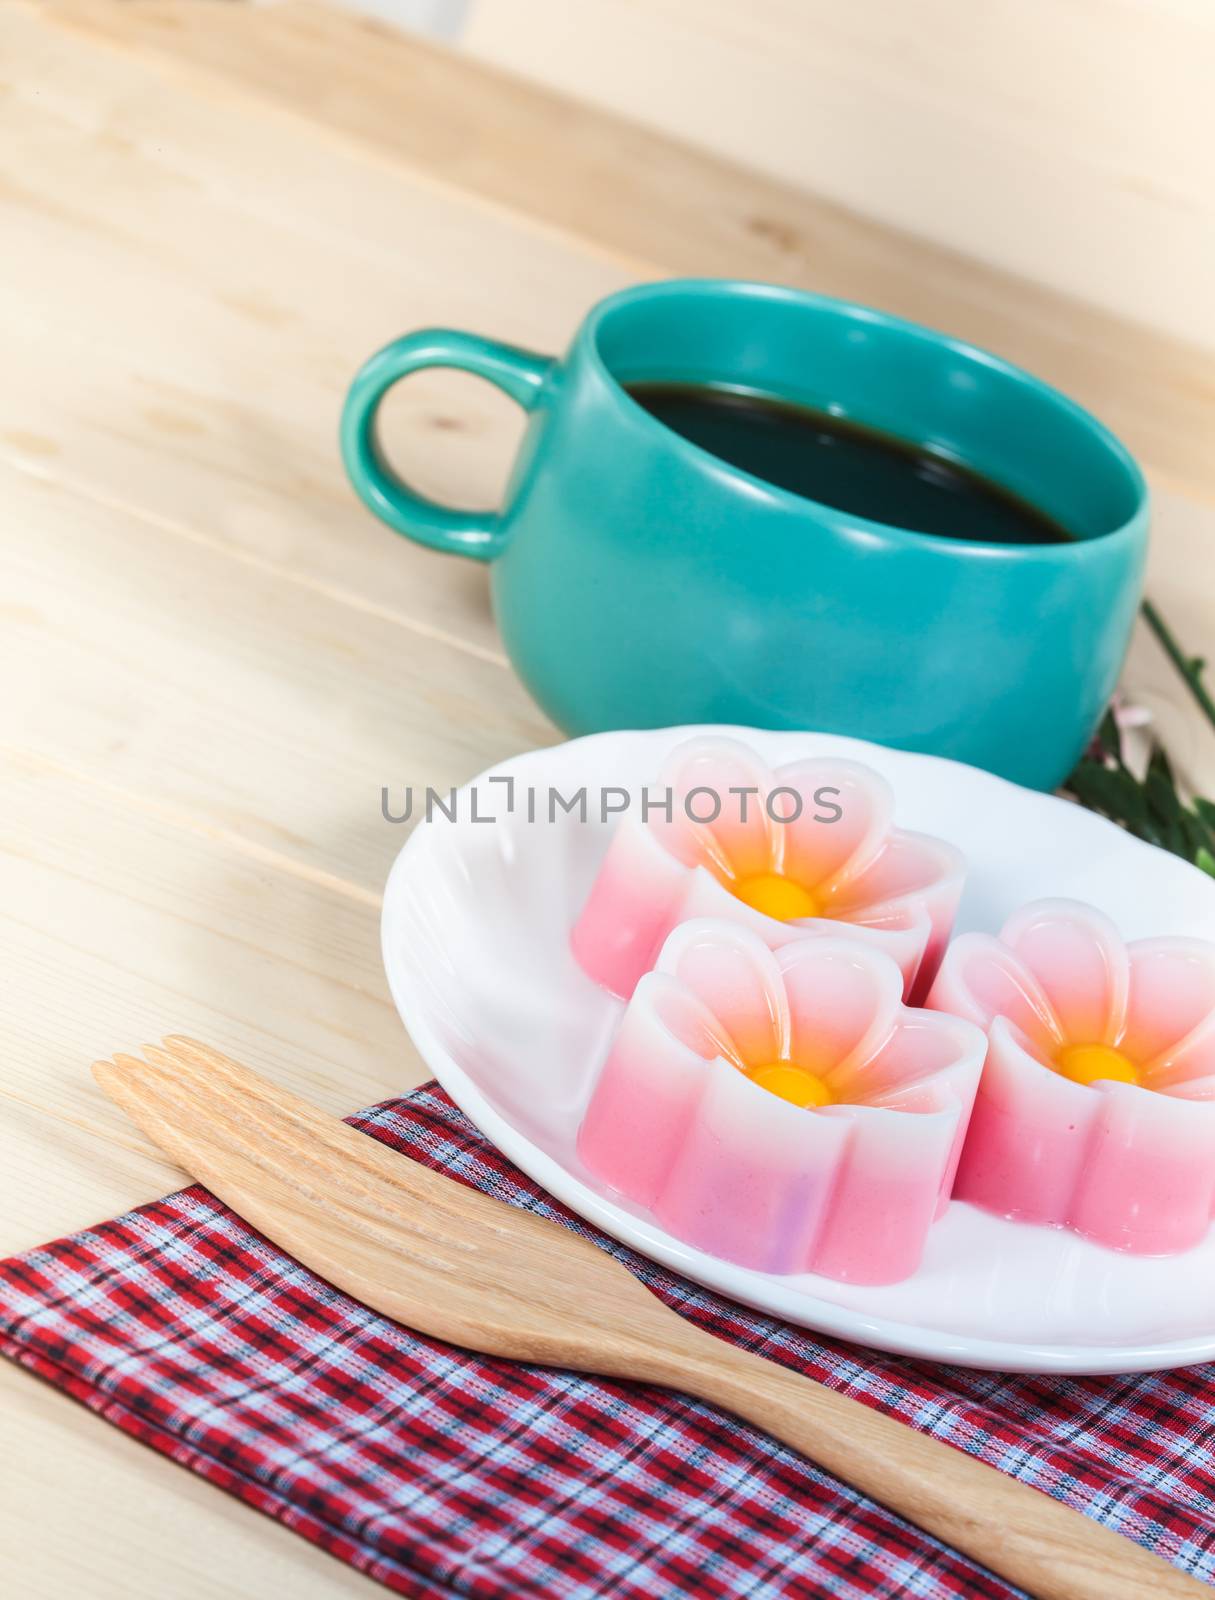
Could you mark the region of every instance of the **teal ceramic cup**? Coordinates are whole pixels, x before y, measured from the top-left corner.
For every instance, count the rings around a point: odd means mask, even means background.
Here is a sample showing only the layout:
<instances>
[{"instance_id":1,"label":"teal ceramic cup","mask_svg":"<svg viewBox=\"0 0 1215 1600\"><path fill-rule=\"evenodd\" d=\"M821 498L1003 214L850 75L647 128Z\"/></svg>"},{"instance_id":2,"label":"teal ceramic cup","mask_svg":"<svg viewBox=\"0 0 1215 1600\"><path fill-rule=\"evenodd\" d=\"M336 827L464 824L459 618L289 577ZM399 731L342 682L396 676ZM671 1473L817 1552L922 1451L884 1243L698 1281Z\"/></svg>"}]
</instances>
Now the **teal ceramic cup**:
<instances>
[{"instance_id":1,"label":"teal ceramic cup","mask_svg":"<svg viewBox=\"0 0 1215 1600\"><path fill-rule=\"evenodd\" d=\"M494 611L510 658L535 699L567 734L688 723L727 723L841 733L967 761L1036 788L1058 786L1079 756L1115 686L1140 598L1148 528L1147 488L1133 458L1093 416L1045 384L987 352L872 309L774 286L728 281L665 281L619 293L594 306L560 360L441 328L407 334L371 358L354 380L342 417L343 458L356 492L391 528L433 548L489 562ZM634 402L624 385L650 381L726 385L801 402L951 455L1059 521L1074 537L1061 545L1004 545L933 536L863 519L776 487L691 444ZM376 440L376 411L387 389L410 373L434 366L462 369L496 384L531 415L501 512L457 512L424 499L399 479Z\"/></svg>"}]
</instances>

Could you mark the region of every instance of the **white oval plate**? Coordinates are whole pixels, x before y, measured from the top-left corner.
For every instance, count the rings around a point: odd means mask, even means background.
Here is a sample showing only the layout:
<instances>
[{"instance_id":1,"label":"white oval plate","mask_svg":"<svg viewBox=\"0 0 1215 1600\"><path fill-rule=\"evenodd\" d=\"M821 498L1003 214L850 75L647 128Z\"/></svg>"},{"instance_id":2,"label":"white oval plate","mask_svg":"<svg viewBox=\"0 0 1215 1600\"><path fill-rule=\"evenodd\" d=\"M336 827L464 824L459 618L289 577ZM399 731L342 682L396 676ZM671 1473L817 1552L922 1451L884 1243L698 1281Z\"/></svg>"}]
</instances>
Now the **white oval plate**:
<instances>
[{"instance_id":1,"label":"white oval plate","mask_svg":"<svg viewBox=\"0 0 1215 1600\"><path fill-rule=\"evenodd\" d=\"M651 786L670 748L695 734L718 731L746 739L771 766L822 753L860 759L884 774L895 788L897 824L952 839L967 855L968 879L957 928L997 930L1016 905L1043 896L1074 896L1104 909L1129 939L1165 933L1215 937L1215 884L1198 870L1066 801L1029 791L968 766L833 736L731 729L679 728L599 735L516 757L460 790L454 823L437 814L416 826L389 875L383 910L383 956L394 1001L428 1068L482 1133L536 1182L596 1226L671 1269L755 1308L818 1331L915 1357L1004 1370L1100 1374L1180 1366L1215 1358L1215 1228L1202 1245L1178 1257L1145 1258L1115 1253L1062 1231L1008 1222L956 1201L932 1230L922 1266L910 1280L886 1287L853 1286L812 1275L780 1276L748 1271L687 1247L596 1182L575 1155L576 1129L621 1005L587 979L569 955L569 932L611 833L596 813L601 789ZM548 810L550 789L567 797L587 787L590 819ZM528 818L528 791L535 796L535 821Z\"/></svg>"}]
</instances>

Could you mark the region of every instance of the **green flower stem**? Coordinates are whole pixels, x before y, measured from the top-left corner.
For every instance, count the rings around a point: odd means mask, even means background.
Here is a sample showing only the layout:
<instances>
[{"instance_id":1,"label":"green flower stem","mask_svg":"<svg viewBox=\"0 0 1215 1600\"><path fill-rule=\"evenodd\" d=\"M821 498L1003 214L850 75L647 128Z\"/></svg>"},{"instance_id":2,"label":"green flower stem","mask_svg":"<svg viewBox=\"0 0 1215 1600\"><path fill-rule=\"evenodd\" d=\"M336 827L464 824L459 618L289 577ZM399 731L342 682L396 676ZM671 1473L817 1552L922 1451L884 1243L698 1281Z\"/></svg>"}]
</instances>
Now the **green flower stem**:
<instances>
[{"instance_id":1,"label":"green flower stem","mask_svg":"<svg viewBox=\"0 0 1215 1600\"><path fill-rule=\"evenodd\" d=\"M1215 728L1215 703L1202 681L1202 661L1186 656L1163 618L1152 603L1145 599L1142 606L1143 615L1163 648L1186 683L1210 724Z\"/></svg>"}]
</instances>

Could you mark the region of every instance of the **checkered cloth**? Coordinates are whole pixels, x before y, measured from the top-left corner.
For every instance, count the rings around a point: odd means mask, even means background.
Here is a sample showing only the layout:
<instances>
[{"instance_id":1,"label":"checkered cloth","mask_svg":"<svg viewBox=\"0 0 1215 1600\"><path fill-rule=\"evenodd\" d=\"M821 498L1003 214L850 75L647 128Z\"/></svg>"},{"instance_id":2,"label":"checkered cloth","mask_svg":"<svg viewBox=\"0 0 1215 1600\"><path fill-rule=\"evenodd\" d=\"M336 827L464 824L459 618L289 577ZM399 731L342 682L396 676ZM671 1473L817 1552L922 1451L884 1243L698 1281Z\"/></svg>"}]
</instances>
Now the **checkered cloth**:
<instances>
[{"instance_id":1,"label":"checkered cloth","mask_svg":"<svg viewBox=\"0 0 1215 1600\"><path fill-rule=\"evenodd\" d=\"M661 1600L671 1597L1010 1597L1015 1591L749 1427L669 1393L474 1356L400 1328L318 1280L196 1187L0 1265L0 1350L130 1433L405 1596L512 1600L536 1596ZM1011 1377L919 1365L830 1342L729 1303L600 1239L668 1302L700 1325L902 1418L1075 1506L1196 1575L1215 1583L1215 1371L1206 1367L1148 1377L1085 1379ZM435 1085L352 1119L367 1134L489 1194L589 1231L530 1184L483 1140Z\"/></svg>"}]
</instances>

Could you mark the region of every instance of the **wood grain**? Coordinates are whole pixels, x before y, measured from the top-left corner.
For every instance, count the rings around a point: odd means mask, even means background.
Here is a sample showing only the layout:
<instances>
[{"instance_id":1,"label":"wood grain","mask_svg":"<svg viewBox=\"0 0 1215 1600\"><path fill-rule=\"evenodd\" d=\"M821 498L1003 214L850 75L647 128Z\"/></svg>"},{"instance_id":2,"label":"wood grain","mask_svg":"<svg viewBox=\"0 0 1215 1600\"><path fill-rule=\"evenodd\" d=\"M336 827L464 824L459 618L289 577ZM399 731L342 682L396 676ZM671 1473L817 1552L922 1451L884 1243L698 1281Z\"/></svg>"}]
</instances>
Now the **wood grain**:
<instances>
[{"instance_id":1,"label":"wood grain","mask_svg":"<svg viewBox=\"0 0 1215 1600\"><path fill-rule=\"evenodd\" d=\"M179 1037L93 1066L99 1083L182 1168L306 1266L369 1306L432 1337L503 1358L567 1367L681 1389L736 1413L1041 1600L1138 1600L1145 1594L1194 1600L1208 1592L1202 1585L1080 1514L937 1440L795 1373L715 1339L669 1310L620 1264L582 1236L413 1163L197 1041Z\"/></svg>"},{"instance_id":2,"label":"wood grain","mask_svg":"<svg viewBox=\"0 0 1215 1600\"><path fill-rule=\"evenodd\" d=\"M420 177L563 239L603 252L629 277L687 273L771 279L874 303L987 346L1035 371L1096 410L1151 467L1185 487L1215 499L1215 379L1210 348L1160 334L999 268L858 216L830 200L646 130L637 124L462 59L453 52L302 1L269 7L183 5L180 0L59 0L52 17L147 62L158 62L168 82L194 82L227 113L249 98L363 153L366 161Z\"/></svg>"},{"instance_id":3,"label":"wood grain","mask_svg":"<svg viewBox=\"0 0 1215 1600\"><path fill-rule=\"evenodd\" d=\"M81 1065L99 1053L184 1024L272 1064L275 1077L336 1113L403 1093L426 1075L385 991L378 942L378 896L364 898L339 881L289 871L221 831L189 825L191 819L129 791L104 787L43 758L3 751L0 757L0 957L4 978L0 1090L0 1256L83 1226L169 1191L177 1176L96 1090Z\"/></svg>"},{"instance_id":4,"label":"wood grain","mask_svg":"<svg viewBox=\"0 0 1215 1600\"><path fill-rule=\"evenodd\" d=\"M0 225L5 241L0 323L9 380L0 390L0 458L223 548L283 581L308 585L387 620L502 663L482 569L413 547L372 518L350 493L338 456L336 418L355 367L376 347L406 328L433 323L481 328L521 344L557 350L591 302L629 280L628 269L521 222L471 206L427 177L384 166L243 93L215 96L212 88L52 26L52 12L0 5L0 60L21 64L0 96ZM460 504L494 504L519 437L521 413L488 385L435 373L400 387L385 412L390 448L425 493ZM203 22L244 7L186 6L182 13ZM89 262L89 294L80 293L81 253Z\"/></svg>"},{"instance_id":5,"label":"wood grain","mask_svg":"<svg viewBox=\"0 0 1215 1600\"><path fill-rule=\"evenodd\" d=\"M845 206L878 224L907 230L1174 336L1215 347L1215 201L1210 169L1215 140L1215 14L1203 0L918 0L913 8L898 0L749 0L562 0L477 0L461 43L478 58Z\"/></svg>"},{"instance_id":6,"label":"wood grain","mask_svg":"<svg viewBox=\"0 0 1215 1600\"><path fill-rule=\"evenodd\" d=\"M0 467L0 485L13 529L24 526L32 536L0 540L0 581L9 618L0 633L0 671L23 689L4 717L6 741L94 778L137 792L260 851L266 863L337 878L375 897L405 833L380 817L381 788L411 783L445 789L518 749L549 742L557 735L507 670L441 641L414 641L395 622L353 610L330 596L235 563L220 551Z\"/></svg>"}]
</instances>

